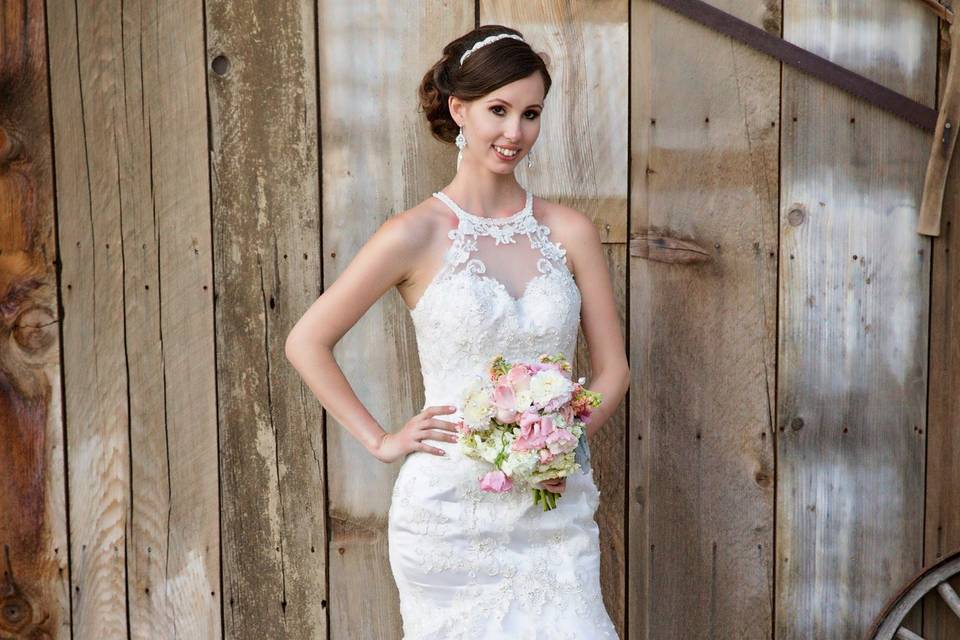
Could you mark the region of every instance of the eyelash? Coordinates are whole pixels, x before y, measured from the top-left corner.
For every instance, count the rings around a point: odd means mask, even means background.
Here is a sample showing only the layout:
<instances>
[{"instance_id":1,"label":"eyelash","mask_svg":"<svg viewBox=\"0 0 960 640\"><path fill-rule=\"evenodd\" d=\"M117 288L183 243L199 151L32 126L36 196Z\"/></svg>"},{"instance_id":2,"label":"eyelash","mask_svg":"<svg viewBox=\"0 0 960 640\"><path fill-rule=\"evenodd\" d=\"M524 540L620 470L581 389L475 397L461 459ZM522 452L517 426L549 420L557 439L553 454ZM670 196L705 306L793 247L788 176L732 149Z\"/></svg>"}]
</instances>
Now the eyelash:
<instances>
[{"instance_id":1,"label":"eyelash","mask_svg":"<svg viewBox=\"0 0 960 640\"><path fill-rule=\"evenodd\" d=\"M540 113L536 111L532 110L529 110L525 113L530 113L534 114L534 117L527 119L533 120L539 117ZM490 108L491 112L495 109L503 109L502 105L497 105ZM500 114L496 114L494 115L498 115Z\"/></svg>"}]
</instances>

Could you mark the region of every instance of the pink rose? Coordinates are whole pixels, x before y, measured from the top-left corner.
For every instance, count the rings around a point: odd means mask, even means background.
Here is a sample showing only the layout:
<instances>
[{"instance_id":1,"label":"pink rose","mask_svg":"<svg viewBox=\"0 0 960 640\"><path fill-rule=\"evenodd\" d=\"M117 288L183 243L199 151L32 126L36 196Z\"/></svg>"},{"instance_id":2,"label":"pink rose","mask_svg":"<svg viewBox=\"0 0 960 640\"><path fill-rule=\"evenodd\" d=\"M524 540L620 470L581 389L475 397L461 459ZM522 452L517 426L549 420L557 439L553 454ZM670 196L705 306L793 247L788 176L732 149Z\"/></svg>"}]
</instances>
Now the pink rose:
<instances>
[{"instance_id":1,"label":"pink rose","mask_svg":"<svg viewBox=\"0 0 960 640\"><path fill-rule=\"evenodd\" d=\"M539 451L540 461L542 464L546 464L552 461L557 455L546 449L542 449Z\"/></svg>"},{"instance_id":2,"label":"pink rose","mask_svg":"<svg viewBox=\"0 0 960 640\"><path fill-rule=\"evenodd\" d=\"M533 444L527 439L523 437L519 437L515 439L511 445L511 451L528 451L539 448Z\"/></svg>"},{"instance_id":3,"label":"pink rose","mask_svg":"<svg viewBox=\"0 0 960 640\"><path fill-rule=\"evenodd\" d=\"M496 419L502 423L507 424L516 422L519 415L515 408L516 402L514 390L510 384L498 384L494 390L492 403L496 409Z\"/></svg>"},{"instance_id":4,"label":"pink rose","mask_svg":"<svg viewBox=\"0 0 960 640\"><path fill-rule=\"evenodd\" d=\"M521 417L520 425L521 429L520 436L517 440L522 442L522 446L532 449L544 447L546 443L545 438L555 430L551 416L537 416L538 419L532 420L527 417L530 415L537 415L530 412L526 412Z\"/></svg>"},{"instance_id":5,"label":"pink rose","mask_svg":"<svg viewBox=\"0 0 960 640\"><path fill-rule=\"evenodd\" d=\"M546 445L552 453L557 454L562 453L566 453L575 449L578 442L577 438L570 432L562 429L557 429L550 433L546 438Z\"/></svg>"},{"instance_id":6,"label":"pink rose","mask_svg":"<svg viewBox=\"0 0 960 640\"><path fill-rule=\"evenodd\" d=\"M495 470L489 472L480 478L480 487L482 491L500 493L510 491L513 485L512 481L502 470Z\"/></svg>"},{"instance_id":7,"label":"pink rose","mask_svg":"<svg viewBox=\"0 0 960 640\"><path fill-rule=\"evenodd\" d=\"M528 366L520 364L513 367L505 376L505 381L511 385L515 391L522 391L528 389L531 376L531 371Z\"/></svg>"},{"instance_id":8,"label":"pink rose","mask_svg":"<svg viewBox=\"0 0 960 640\"><path fill-rule=\"evenodd\" d=\"M530 410L522 413L520 417L519 425L523 428L532 423L539 422L540 418L539 412L535 410Z\"/></svg>"}]
</instances>

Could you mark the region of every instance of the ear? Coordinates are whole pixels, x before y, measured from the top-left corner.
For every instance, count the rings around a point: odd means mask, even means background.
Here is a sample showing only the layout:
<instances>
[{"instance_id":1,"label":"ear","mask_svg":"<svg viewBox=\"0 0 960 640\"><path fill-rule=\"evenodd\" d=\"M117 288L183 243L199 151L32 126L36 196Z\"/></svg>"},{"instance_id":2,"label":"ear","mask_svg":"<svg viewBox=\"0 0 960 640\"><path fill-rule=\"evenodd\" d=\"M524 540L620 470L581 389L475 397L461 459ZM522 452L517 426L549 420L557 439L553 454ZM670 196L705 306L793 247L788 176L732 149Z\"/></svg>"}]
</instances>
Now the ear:
<instances>
[{"instance_id":1,"label":"ear","mask_svg":"<svg viewBox=\"0 0 960 640\"><path fill-rule=\"evenodd\" d=\"M465 111L466 105L461 99L454 96L448 96L448 108L455 122L461 127L465 119Z\"/></svg>"}]
</instances>

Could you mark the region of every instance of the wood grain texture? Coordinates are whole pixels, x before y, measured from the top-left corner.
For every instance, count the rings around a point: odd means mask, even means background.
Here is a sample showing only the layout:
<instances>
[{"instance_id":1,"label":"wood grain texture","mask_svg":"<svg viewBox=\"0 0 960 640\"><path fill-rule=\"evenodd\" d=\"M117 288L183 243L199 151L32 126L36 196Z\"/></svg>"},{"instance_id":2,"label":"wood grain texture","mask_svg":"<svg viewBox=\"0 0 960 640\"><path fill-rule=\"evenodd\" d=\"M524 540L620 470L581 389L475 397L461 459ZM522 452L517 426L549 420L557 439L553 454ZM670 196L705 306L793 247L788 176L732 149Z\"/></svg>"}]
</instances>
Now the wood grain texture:
<instances>
[{"instance_id":1,"label":"wood grain texture","mask_svg":"<svg viewBox=\"0 0 960 640\"><path fill-rule=\"evenodd\" d=\"M631 209L630 314L630 447L628 498L628 630L630 638L770 638L772 622L773 570L774 425L776 320L778 63L750 49L649 1L635 0L631 7ZM779 3L730 0L713 4L775 34L780 30ZM709 256L686 260L668 247L704 248Z\"/></svg>"},{"instance_id":2,"label":"wood grain texture","mask_svg":"<svg viewBox=\"0 0 960 640\"><path fill-rule=\"evenodd\" d=\"M78 637L214 637L220 635L220 559L209 188L203 59L203 15L198 3L174 2L141 7L139 3L53 3L49 6L59 225L63 255L64 354L69 452L74 633Z\"/></svg>"},{"instance_id":3,"label":"wood grain texture","mask_svg":"<svg viewBox=\"0 0 960 640\"><path fill-rule=\"evenodd\" d=\"M784 67L780 225L781 237L777 423L778 429L776 605L777 640L862 637L885 600L919 569L922 560L927 336L931 240L914 231L930 142L928 135L878 109ZM791 0L784 2L784 38L925 104L933 104L936 63L935 19L922 5L891 0L813 3Z\"/></svg>"},{"instance_id":4,"label":"wood grain texture","mask_svg":"<svg viewBox=\"0 0 960 640\"><path fill-rule=\"evenodd\" d=\"M116 136L117 116L125 111L117 85L122 86L120 17L108 3L50 1L47 8L49 38L58 220L62 266L61 277L62 327L69 500L73 636L81 639L125 637L128 633L126 597L127 519L131 509L128 426L130 422L129 377L124 331L124 269L120 164Z\"/></svg>"},{"instance_id":5,"label":"wood grain texture","mask_svg":"<svg viewBox=\"0 0 960 640\"><path fill-rule=\"evenodd\" d=\"M926 501L924 531L924 565L933 565L960 548L960 449L960 363L960 244L957 239L960 225L960 154L956 152L949 168L943 204L941 236L933 238L931 259L929 376L926 475ZM927 640L944 640L960 637L960 620L946 605L939 594L932 594L923 600L923 629L915 629ZM949 39L941 39L939 62L939 87L942 94L951 52ZM960 590L960 577L950 581L955 589ZM946 32L947 23L941 23L941 28ZM960 56L960 51L952 51L953 56Z\"/></svg>"},{"instance_id":6,"label":"wood grain texture","mask_svg":"<svg viewBox=\"0 0 960 640\"><path fill-rule=\"evenodd\" d=\"M503 24L519 30L536 51L547 54L552 85L546 99L540 135L533 149L534 166L528 169L522 161L516 171L518 180L541 198L566 204L588 215L596 224L607 252L614 289L625 331L626 305L627 151L628 85L628 5L626 0L578 1L539 0L521 3L507 0L479 0L480 24ZM601 552L601 584L605 605L619 633L623 637L626 619L624 502L626 402L603 426L591 445L592 463L602 500L596 516L600 530ZM592 379L588 348L581 332L575 357L575 375Z\"/></svg>"},{"instance_id":7,"label":"wood grain texture","mask_svg":"<svg viewBox=\"0 0 960 640\"><path fill-rule=\"evenodd\" d=\"M416 91L423 74L440 56L445 43L474 27L474 3L427 1L415 5L359 0L350 3L324 2L319 8L322 155L324 283L328 287L387 218L413 206L447 183L455 171L456 148L432 139L424 115L418 112ZM325 427L329 481L327 508L330 520L329 539L330 639L401 637L398 592L390 574L386 532L390 497L401 462L385 465L377 460L336 421L326 414ZM412 322L399 294L393 289L371 308L333 349L338 363L360 399L387 432L396 430L423 408L424 392Z\"/></svg>"},{"instance_id":8,"label":"wood grain texture","mask_svg":"<svg viewBox=\"0 0 960 640\"><path fill-rule=\"evenodd\" d=\"M66 494L63 438L58 299L56 277L57 257L54 218L54 193L47 69L47 52L43 1L27 0L0 4L0 153L0 443L0 638L70 637Z\"/></svg>"},{"instance_id":9,"label":"wood grain texture","mask_svg":"<svg viewBox=\"0 0 960 640\"><path fill-rule=\"evenodd\" d=\"M226 638L318 638L327 636L323 445L320 430L320 410L284 356L284 341L294 323L319 293L320 276L316 58L316 16L313 2L300 1L215 0L206 2L207 80L210 103L214 213L214 244L222 509L224 632Z\"/></svg>"}]
</instances>

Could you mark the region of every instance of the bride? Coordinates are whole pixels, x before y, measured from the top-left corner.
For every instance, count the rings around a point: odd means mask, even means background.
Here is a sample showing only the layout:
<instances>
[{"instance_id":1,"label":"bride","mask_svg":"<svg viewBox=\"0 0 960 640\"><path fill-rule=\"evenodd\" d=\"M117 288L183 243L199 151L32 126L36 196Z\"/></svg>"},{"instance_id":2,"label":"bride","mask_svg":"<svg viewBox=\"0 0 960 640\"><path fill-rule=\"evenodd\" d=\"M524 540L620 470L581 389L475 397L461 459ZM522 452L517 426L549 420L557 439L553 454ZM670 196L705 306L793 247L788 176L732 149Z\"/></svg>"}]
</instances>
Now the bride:
<instances>
[{"instance_id":1,"label":"bride","mask_svg":"<svg viewBox=\"0 0 960 640\"><path fill-rule=\"evenodd\" d=\"M571 208L536 198L516 180L515 167L524 157L531 167L551 79L544 62L516 29L486 24L450 42L419 85L420 102L434 137L459 147L455 179L432 196L383 223L334 282L294 326L286 340L286 355L326 410L383 463L402 461L393 489L388 521L390 567L399 592L404 640L540 638L579 640L618 638L603 602L600 588L598 527L594 517L600 498L589 463L589 441L622 401L629 383L629 371L611 280L598 233L591 219ZM586 386L602 394L603 402L593 412L578 454L583 472L539 485L561 495L554 510L543 511L524 489L498 493L481 490L477 480L490 466L462 455L456 445L459 395L498 353L511 362L536 361L539 355L562 353L571 363L581 324L588 345L592 375ZM385 431L359 401L333 357L334 344L394 285L407 306L415 329L426 398L423 409L398 429Z\"/></svg>"}]
</instances>

